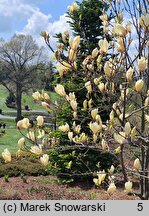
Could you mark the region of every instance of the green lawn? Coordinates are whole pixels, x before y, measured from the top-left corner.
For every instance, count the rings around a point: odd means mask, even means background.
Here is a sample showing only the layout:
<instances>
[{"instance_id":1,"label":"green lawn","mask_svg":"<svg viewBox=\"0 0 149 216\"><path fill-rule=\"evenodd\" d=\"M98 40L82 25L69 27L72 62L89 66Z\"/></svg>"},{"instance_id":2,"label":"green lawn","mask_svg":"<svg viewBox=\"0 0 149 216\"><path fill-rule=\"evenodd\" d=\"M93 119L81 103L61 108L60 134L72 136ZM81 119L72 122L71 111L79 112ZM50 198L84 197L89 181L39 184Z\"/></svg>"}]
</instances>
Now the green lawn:
<instances>
[{"instance_id":1,"label":"green lawn","mask_svg":"<svg viewBox=\"0 0 149 216\"><path fill-rule=\"evenodd\" d=\"M32 96L32 93L31 95L23 94L22 99L22 109L24 109L24 106L27 105L33 110L42 110L43 108L40 104L36 103L35 104ZM0 109L5 110L3 111L15 110L13 109L8 108L5 104L6 97L8 96L8 92L1 84L0 87ZM54 92L47 92L49 95L52 102L56 101L54 100L60 97Z\"/></svg>"},{"instance_id":2,"label":"green lawn","mask_svg":"<svg viewBox=\"0 0 149 216\"><path fill-rule=\"evenodd\" d=\"M0 156L2 152L5 148L8 148L11 153L13 153L17 151L18 150L17 143L20 137L21 138L22 136L18 130L14 128L15 129L5 129L5 133L4 135L0 137Z\"/></svg>"},{"instance_id":3,"label":"green lawn","mask_svg":"<svg viewBox=\"0 0 149 216\"><path fill-rule=\"evenodd\" d=\"M6 133L2 136L0 138L0 155L5 148L7 148L11 151L9 152L16 152L17 148L18 150L17 144L18 140L22 137L20 133L16 128L15 130L15 124L16 126L15 120L9 119L11 120L0 120L0 122L5 123L6 123L7 126L10 126L14 128L7 128L5 129ZM8 111L10 112L5 115L11 116L15 116L16 115L15 113L11 113L11 111L14 111L14 109L8 108L5 104L6 97L8 96L8 92L1 84L0 87L0 110L1 108L3 112ZM23 94L22 101L22 110L26 104L27 105L33 110L44 110L44 109L40 104L34 103L34 101L32 95L33 94L29 95ZM59 97L56 93L52 92L47 92L53 102ZM1 132L1 128L0 130Z\"/></svg>"}]
</instances>

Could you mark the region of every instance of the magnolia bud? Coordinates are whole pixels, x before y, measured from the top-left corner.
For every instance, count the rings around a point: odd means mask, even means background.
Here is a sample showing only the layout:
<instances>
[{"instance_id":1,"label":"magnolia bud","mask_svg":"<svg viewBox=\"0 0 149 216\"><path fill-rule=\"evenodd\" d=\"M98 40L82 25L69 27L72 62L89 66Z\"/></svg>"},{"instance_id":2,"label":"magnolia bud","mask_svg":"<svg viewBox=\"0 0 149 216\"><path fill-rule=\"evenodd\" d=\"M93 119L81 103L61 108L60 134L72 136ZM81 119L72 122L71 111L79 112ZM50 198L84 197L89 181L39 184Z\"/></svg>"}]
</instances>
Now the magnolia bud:
<instances>
[{"instance_id":1,"label":"magnolia bud","mask_svg":"<svg viewBox=\"0 0 149 216\"><path fill-rule=\"evenodd\" d=\"M137 92L141 92L143 88L144 84L144 81L141 79L139 79L135 84L135 89Z\"/></svg>"},{"instance_id":2,"label":"magnolia bud","mask_svg":"<svg viewBox=\"0 0 149 216\"><path fill-rule=\"evenodd\" d=\"M108 49L108 42L105 37L104 40L100 40L98 44L100 48L100 51L104 53L107 53Z\"/></svg>"},{"instance_id":3,"label":"magnolia bud","mask_svg":"<svg viewBox=\"0 0 149 216\"><path fill-rule=\"evenodd\" d=\"M126 78L128 82L131 82L134 71L134 69L130 67L127 71L126 74Z\"/></svg>"},{"instance_id":4,"label":"magnolia bud","mask_svg":"<svg viewBox=\"0 0 149 216\"><path fill-rule=\"evenodd\" d=\"M73 136L73 132L68 132L68 137L70 141L71 142L72 142Z\"/></svg>"},{"instance_id":5,"label":"magnolia bud","mask_svg":"<svg viewBox=\"0 0 149 216\"><path fill-rule=\"evenodd\" d=\"M98 114L98 109L95 109L91 111L91 115L93 119L95 119L97 114Z\"/></svg>"},{"instance_id":6,"label":"magnolia bud","mask_svg":"<svg viewBox=\"0 0 149 216\"><path fill-rule=\"evenodd\" d=\"M72 41L72 43L70 45L73 50L77 50L78 47L80 43L80 36L76 36Z\"/></svg>"},{"instance_id":7,"label":"magnolia bud","mask_svg":"<svg viewBox=\"0 0 149 216\"><path fill-rule=\"evenodd\" d=\"M42 126L44 124L44 120L43 116L38 116L36 120L37 120L37 124L38 126Z\"/></svg>"},{"instance_id":8,"label":"magnolia bud","mask_svg":"<svg viewBox=\"0 0 149 216\"><path fill-rule=\"evenodd\" d=\"M142 58L138 60L138 65L139 71L143 72L144 71L146 70L147 66L147 59L146 61L145 57L140 57Z\"/></svg>"},{"instance_id":9,"label":"magnolia bud","mask_svg":"<svg viewBox=\"0 0 149 216\"><path fill-rule=\"evenodd\" d=\"M92 58L95 58L98 54L98 48L95 48L92 52Z\"/></svg>"},{"instance_id":10,"label":"magnolia bud","mask_svg":"<svg viewBox=\"0 0 149 216\"><path fill-rule=\"evenodd\" d=\"M101 82L98 86L98 89L101 91L99 92L104 92L105 87L104 83Z\"/></svg>"},{"instance_id":11,"label":"magnolia bud","mask_svg":"<svg viewBox=\"0 0 149 216\"><path fill-rule=\"evenodd\" d=\"M47 166L49 162L49 155L45 154L41 157L40 158L41 163L43 166Z\"/></svg>"},{"instance_id":12,"label":"magnolia bud","mask_svg":"<svg viewBox=\"0 0 149 216\"><path fill-rule=\"evenodd\" d=\"M116 142L120 144L124 144L126 140L125 137L125 132L119 132L119 134L115 133L114 134L114 138Z\"/></svg>"},{"instance_id":13,"label":"magnolia bud","mask_svg":"<svg viewBox=\"0 0 149 216\"><path fill-rule=\"evenodd\" d=\"M89 81L85 83L85 86L89 94L90 93L92 92L92 89L91 82Z\"/></svg>"},{"instance_id":14,"label":"magnolia bud","mask_svg":"<svg viewBox=\"0 0 149 216\"><path fill-rule=\"evenodd\" d=\"M5 151L2 152L2 156L5 161L5 163L10 162L11 162L11 154L7 148L3 150Z\"/></svg>"},{"instance_id":15,"label":"magnolia bud","mask_svg":"<svg viewBox=\"0 0 149 216\"><path fill-rule=\"evenodd\" d=\"M139 158L137 158L136 160L135 158L134 164L135 165L133 165L136 170L142 169L141 168L141 164Z\"/></svg>"},{"instance_id":16,"label":"magnolia bud","mask_svg":"<svg viewBox=\"0 0 149 216\"><path fill-rule=\"evenodd\" d=\"M41 94L37 91L38 92L34 92L32 95L32 97L36 100L40 100L41 98Z\"/></svg>"},{"instance_id":17,"label":"magnolia bud","mask_svg":"<svg viewBox=\"0 0 149 216\"><path fill-rule=\"evenodd\" d=\"M116 190L116 187L113 181L112 184L111 182L107 190L107 191L109 194L113 194Z\"/></svg>"},{"instance_id":18,"label":"magnolia bud","mask_svg":"<svg viewBox=\"0 0 149 216\"><path fill-rule=\"evenodd\" d=\"M124 129L126 136L129 136L131 132L131 126L129 122L128 121L125 125Z\"/></svg>"},{"instance_id":19,"label":"magnolia bud","mask_svg":"<svg viewBox=\"0 0 149 216\"><path fill-rule=\"evenodd\" d=\"M101 144L102 148L102 152L104 152L105 154L107 146L106 144L106 141L103 139L102 138Z\"/></svg>"},{"instance_id":20,"label":"magnolia bud","mask_svg":"<svg viewBox=\"0 0 149 216\"><path fill-rule=\"evenodd\" d=\"M28 129L30 125L29 120L28 118L23 118L22 123L22 128Z\"/></svg>"},{"instance_id":21,"label":"magnolia bud","mask_svg":"<svg viewBox=\"0 0 149 216\"><path fill-rule=\"evenodd\" d=\"M18 142L18 147L21 148L24 146L25 141L24 137L23 137L19 139Z\"/></svg>"},{"instance_id":22,"label":"magnolia bud","mask_svg":"<svg viewBox=\"0 0 149 216\"><path fill-rule=\"evenodd\" d=\"M41 155L42 153L42 149L40 145L39 147L35 145L33 147L32 145L30 151L33 153L37 155Z\"/></svg>"},{"instance_id":23,"label":"magnolia bud","mask_svg":"<svg viewBox=\"0 0 149 216\"><path fill-rule=\"evenodd\" d=\"M71 106L74 111L77 111L77 104L76 100L71 100L70 103Z\"/></svg>"},{"instance_id":24,"label":"magnolia bud","mask_svg":"<svg viewBox=\"0 0 149 216\"><path fill-rule=\"evenodd\" d=\"M68 124L66 123L65 125L59 126L59 128L57 128L63 132L68 132L70 129Z\"/></svg>"},{"instance_id":25,"label":"magnolia bud","mask_svg":"<svg viewBox=\"0 0 149 216\"><path fill-rule=\"evenodd\" d=\"M148 123L149 121L149 115L145 115L145 117L147 121Z\"/></svg>"},{"instance_id":26,"label":"magnolia bud","mask_svg":"<svg viewBox=\"0 0 149 216\"><path fill-rule=\"evenodd\" d=\"M57 84L57 86L55 88L56 93L63 97L67 96L66 95L65 89L64 88L61 84Z\"/></svg>"},{"instance_id":27,"label":"magnolia bud","mask_svg":"<svg viewBox=\"0 0 149 216\"><path fill-rule=\"evenodd\" d=\"M129 181L125 183L125 188L124 192L129 193L133 192L132 191L132 182Z\"/></svg>"},{"instance_id":28,"label":"magnolia bud","mask_svg":"<svg viewBox=\"0 0 149 216\"><path fill-rule=\"evenodd\" d=\"M126 29L120 24L117 24L117 25L113 27L113 33L120 36L121 37L125 37L127 33Z\"/></svg>"}]
</instances>

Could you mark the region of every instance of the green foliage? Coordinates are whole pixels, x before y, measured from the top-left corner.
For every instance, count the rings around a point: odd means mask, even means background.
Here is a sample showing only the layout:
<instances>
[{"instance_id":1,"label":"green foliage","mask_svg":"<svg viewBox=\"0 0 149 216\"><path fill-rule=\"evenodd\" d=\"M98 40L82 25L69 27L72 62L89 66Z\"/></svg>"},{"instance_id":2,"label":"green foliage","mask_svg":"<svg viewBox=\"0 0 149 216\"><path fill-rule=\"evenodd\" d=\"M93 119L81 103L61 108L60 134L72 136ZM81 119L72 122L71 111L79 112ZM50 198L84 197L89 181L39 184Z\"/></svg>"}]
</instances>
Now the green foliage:
<instances>
[{"instance_id":1,"label":"green foliage","mask_svg":"<svg viewBox=\"0 0 149 216\"><path fill-rule=\"evenodd\" d=\"M62 180L63 180L68 183L70 181L75 180L79 180L92 179L95 171L95 174L98 170L99 172L99 166L96 165L100 163L100 170L104 170L106 171L110 168L112 164L116 167L119 163L116 157L110 153L102 153L98 150L100 149L93 148L95 149L90 149L86 147L78 148L74 147L73 149L71 148L66 149L62 150L51 150L49 151L50 163L46 171L50 174L52 174L56 175Z\"/></svg>"},{"instance_id":2,"label":"green foliage","mask_svg":"<svg viewBox=\"0 0 149 216\"><path fill-rule=\"evenodd\" d=\"M24 176L27 175L37 176L40 175L45 175L46 173L46 172L42 165L38 163L36 162L38 161L34 161L34 163L29 161L30 160L23 160L18 162L18 161L5 164L4 164L0 162L0 176L3 176L8 175L9 177L16 176L20 176L22 173Z\"/></svg>"},{"instance_id":3,"label":"green foliage","mask_svg":"<svg viewBox=\"0 0 149 216\"><path fill-rule=\"evenodd\" d=\"M9 175L5 175L3 178L5 182L9 182Z\"/></svg>"},{"instance_id":4,"label":"green foliage","mask_svg":"<svg viewBox=\"0 0 149 216\"><path fill-rule=\"evenodd\" d=\"M87 55L91 54L92 50L96 47L99 40L99 36L102 37L103 33L103 28L101 24L101 19L100 21L99 17L102 13L102 10L107 10L107 5L100 0L84 0L80 3L81 2L77 2L79 8L72 13L68 12L68 17L72 18L71 19L71 21L69 23L73 31L74 35L80 35L81 39L81 43L80 48L81 53L86 53Z\"/></svg>"}]
</instances>

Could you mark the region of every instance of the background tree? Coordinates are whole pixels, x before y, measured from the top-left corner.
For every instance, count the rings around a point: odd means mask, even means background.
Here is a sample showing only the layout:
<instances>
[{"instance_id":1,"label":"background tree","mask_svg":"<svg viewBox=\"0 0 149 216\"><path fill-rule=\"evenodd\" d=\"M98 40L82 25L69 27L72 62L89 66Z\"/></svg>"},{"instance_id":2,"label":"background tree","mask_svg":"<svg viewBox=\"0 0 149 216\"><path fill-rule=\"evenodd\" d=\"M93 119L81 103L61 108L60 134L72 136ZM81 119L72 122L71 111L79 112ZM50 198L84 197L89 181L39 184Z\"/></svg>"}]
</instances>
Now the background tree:
<instances>
[{"instance_id":1,"label":"background tree","mask_svg":"<svg viewBox=\"0 0 149 216\"><path fill-rule=\"evenodd\" d=\"M43 59L42 58L42 48L39 48L38 46L30 35L14 35L10 41L8 42L2 42L0 45L0 83L6 87L9 91L9 92L13 93L16 98L17 108L17 120L20 120L22 115L21 112L21 105L22 93L25 92L29 91L33 86L38 84L38 79L39 69L41 69Z\"/></svg>"},{"instance_id":2,"label":"background tree","mask_svg":"<svg viewBox=\"0 0 149 216\"><path fill-rule=\"evenodd\" d=\"M103 22L100 18L103 12L108 10L107 4L100 0L83 0L81 3L77 1L68 7L67 17L68 15L68 22L71 28L73 36L80 36L80 42L79 47L77 53L77 59L71 60L71 64L73 67L74 61L77 70L73 70L68 73L64 73L63 77L60 75L58 82L62 83L65 87L66 91L73 92L75 93L78 99L78 106L82 107L82 99L83 101L87 98L85 96L87 91L84 87L84 83L88 80L89 76L96 76L92 74L92 70L94 66L94 62L92 60L92 51L97 47L99 40L106 36L107 41L111 40L110 39L107 29L103 27L102 22ZM57 51L55 53L58 58L60 62L69 60L65 58L64 53L68 48L72 51L70 47L69 41L71 37L68 32L63 32L65 33L60 33L56 35L59 43L57 47ZM109 108L113 102L107 100L105 96L104 102L101 98L101 94L97 92L97 98L93 97L93 100L96 101L101 109L101 115L104 121L106 121L108 117L109 112ZM60 113L59 118L63 121L70 119L68 113L69 108L65 107L62 111L59 109ZM82 62L86 57L89 62L90 60L90 68L88 68L88 75L83 72ZM112 55L106 55L102 61L104 63L104 59L108 58ZM107 24L111 18L111 15L105 23ZM96 68L96 73L100 76L98 73L98 68ZM64 114L62 119L61 112ZM64 113L67 109L66 116ZM50 46L48 42L49 48ZM113 98L110 99L113 100Z\"/></svg>"}]
</instances>

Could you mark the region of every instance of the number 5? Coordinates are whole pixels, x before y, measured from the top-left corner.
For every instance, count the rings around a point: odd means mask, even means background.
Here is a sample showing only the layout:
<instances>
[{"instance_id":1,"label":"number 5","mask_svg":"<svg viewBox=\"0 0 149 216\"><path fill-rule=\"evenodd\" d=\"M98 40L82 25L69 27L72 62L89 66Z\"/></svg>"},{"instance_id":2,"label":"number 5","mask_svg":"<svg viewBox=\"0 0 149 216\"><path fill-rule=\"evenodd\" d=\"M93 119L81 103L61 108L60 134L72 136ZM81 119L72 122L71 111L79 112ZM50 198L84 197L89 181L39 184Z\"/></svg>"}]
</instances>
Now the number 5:
<instances>
[{"instance_id":1,"label":"number 5","mask_svg":"<svg viewBox=\"0 0 149 216\"><path fill-rule=\"evenodd\" d=\"M143 203L138 203L137 211L138 209L138 211L142 211L143 209Z\"/></svg>"}]
</instances>

